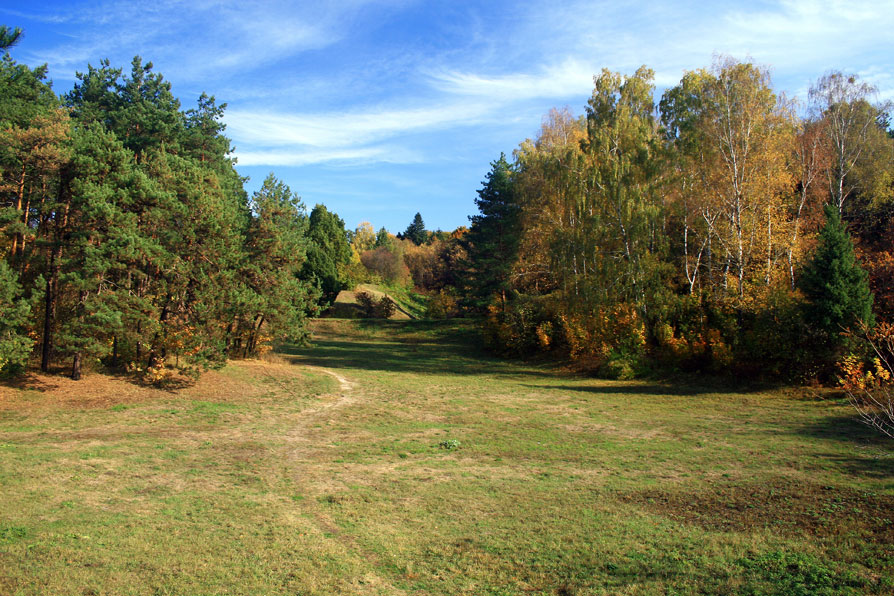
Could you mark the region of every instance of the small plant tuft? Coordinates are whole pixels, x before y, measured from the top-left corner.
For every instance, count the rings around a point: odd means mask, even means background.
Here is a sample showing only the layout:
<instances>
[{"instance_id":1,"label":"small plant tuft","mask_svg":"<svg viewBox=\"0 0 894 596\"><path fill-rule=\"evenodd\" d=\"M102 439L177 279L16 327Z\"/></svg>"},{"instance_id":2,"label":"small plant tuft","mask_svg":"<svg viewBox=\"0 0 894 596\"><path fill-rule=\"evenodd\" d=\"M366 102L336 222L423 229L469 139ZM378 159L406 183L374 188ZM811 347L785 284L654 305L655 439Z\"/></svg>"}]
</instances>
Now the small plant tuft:
<instances>
[{"instance_id":1,"label":"small plant tuft","mask_svg":"<svg viewBox=\"0 0 894 596\"><path fill-rule=\"evenodd\" d=\"M439 442L439 448L447 450L454 450L460 448L461 444L457 439L447 439Z\"/></svg>"}]
</instances>

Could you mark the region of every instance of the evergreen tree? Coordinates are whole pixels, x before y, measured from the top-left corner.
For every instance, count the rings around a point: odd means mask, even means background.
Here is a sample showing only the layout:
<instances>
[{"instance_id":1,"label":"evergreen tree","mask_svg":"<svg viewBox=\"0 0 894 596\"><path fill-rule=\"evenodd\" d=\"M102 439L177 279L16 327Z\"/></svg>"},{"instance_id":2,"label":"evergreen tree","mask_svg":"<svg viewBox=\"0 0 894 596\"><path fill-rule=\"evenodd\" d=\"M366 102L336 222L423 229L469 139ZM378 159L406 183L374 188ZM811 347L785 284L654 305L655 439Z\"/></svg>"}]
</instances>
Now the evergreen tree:
<instances>
[{"instance_id":1,"label":"evergreen tree","mask_svg":"<svg viewBox=\"0 0 894 596\"><path fill-rule=\"evenodd\" d=\"M417 245L420 245L424 243L427 236L424 223L421 215L418 211L414 217L413 221L408 226L402 237L409 240Z\"/></svg>"},{"instance_id":2,"label":"evergreen tree","mask_svg":"<svg viewBox=\"0 0 894 596\"><path fill-rule=\"evenodd\" d=\"M463 241L468 254L465 267L463 284L467 292L467 305L480 310L492 303L494 296L498 296L502 310L504 310L510 285L510 275L517 254L520 237L520 209L517 203L513 186L511 167L502 153L500 158L491 164L492 168L478 193L476 201L480 214L470 217L471 226Z\"/></svg>"},{"instance_id":3,"label":"evergreen tree","mask_svg":"<svg viewBox=\"0 0 894 596\"><path fill-rule=\"evenodd\" d=\"M83 358L101 358L109 353L114 338L121 332L124 320L120 302L115 295L123 290L112 281L123 267L122 260L134 253L138 232L135 218L125 211L132 202L129 190L133 182L133 157L112 134L94 124L73 130L71 161L66 165L65 191L66 221L55 241L58 252L53 271L53 296L56 307L47 310L61 318L58 335L54 338L48 334L44 339L61 353L72 357L72 379L80 379Z\"/></svg>"},{"instance_id":4,"label":"evergreen tree","mask_svg":"<svg viewBox=\"0 0 894 596\"><path fill-rule=\"evenodd\" d=\"M336 214L327 210L325 206L317 204L311 212L308 223L308 238L307 259L302 269L301 278L315 283L320 290L322 303L331 303L345 287L343 270L351 261L352 254L343 220Z\"/></svg>"},{"instance_id":5,"label":"evergreen tree","mask_svg":"<svg viewBox=\"0 0 894 596\"><path fill-rule=\"evenodd\" d=\"M385 227L381 227L377 232L375 241L374 248L380 248L382 247L389 248L393 247L394 242L392 237Z\"/></svg>"},{"instance_id":6,"label":"evergreen tree","mask_svg":"<svg viewBox=\"0 0 894 596\"><path fill-rule=\"evenodd\" d=\"M33 342L23 331L30 313L30 308L28 304L22 297L22 289L15 274L4 261L0 260L0 320L0 372L5 372L10 369L25 363L30 353Z\"/></svg>"},{"instance_id":7,"label":"evergreen tree","mask_svg":"<svg viewBox=\"0 0 894 596\"><path fill-rule=\"evenodd\" d=\"M248 298L244 312L238 313L228 341L229 352L233 355L251 355L257 352L262 338L281 340L302 341L306 336L305 316L317 312L314 304L320 295L309 282L298 278L298 274L305 262L307 242L306 234L308 222L300 199L292 194L288 186L279 181L271 174L265 180L261 189L254 194L251 203L253 214L246 240L246 259L240 275L247 292L243 297Z\"/></svg>"},{"instance_id":8,"label":"evergreen tree","mask_svg":"<svg viewBox=\"0 0 894 596\"><path fill-rule=\"evenodd\" d=\"M22 30L18 27L11 29L6 25L0 25L0 51L6 51L13 47L21 40L22 34Z\"/></svg>"},{"instance_id":9,"label":"evergreen tree","mask_svg":"<svg viewBox=\"0 0 894 596\"><path fill-rule=\"evenodd\" d=\"M813 257L805 267L800 280L800 286L808 300L807 315L808 323L823 335L833 351L845 345L841 333L846 330L853 330L860 325L872 326L874 322L872 310L873 296L869 288L867 275L856 260L851 240L835 206L828 204L824 206L826 222L820 233L819 244Z\"/></svg>"}]
</instances>

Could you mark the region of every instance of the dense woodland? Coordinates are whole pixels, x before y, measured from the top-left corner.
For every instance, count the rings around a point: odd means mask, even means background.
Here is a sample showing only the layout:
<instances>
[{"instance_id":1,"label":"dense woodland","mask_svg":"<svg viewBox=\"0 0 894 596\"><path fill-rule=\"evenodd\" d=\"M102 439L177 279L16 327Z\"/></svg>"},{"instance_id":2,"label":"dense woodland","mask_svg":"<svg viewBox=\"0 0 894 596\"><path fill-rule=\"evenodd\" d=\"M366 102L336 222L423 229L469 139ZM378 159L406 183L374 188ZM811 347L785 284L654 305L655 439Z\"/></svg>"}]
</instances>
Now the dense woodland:
<instances>
[{"instance_id":1,"label":"dense woodland","mask_svg":"<svg viewBox=\"0 0 894 596\"><path fill-rule=\"evenodd\" d=\"M273 339L301 339L306 333L305 319L341 289L337 268L350 254L343 221L320 205L309 213L286 185L271 176L249 197L229 155L231 148L220 121L225 107L203 93L194 108L182 109L168 82L137 56L128 74L106 61L79 74L71 92L58 97L47 82L46 68L31 68L15 62L7 52L0 63L0 226L4 240L0 262L0 367L11 370L35 359L44 372L65 365L77 379L85 362L132 369L156 379L173 366L188 374L238 356L254 355ZM15 41L16 31L3 30L5 46Z\"/></svg>"},{"instance_id":2,"label":"dense woodland","mask_svg":"<svg viewBox=\"0 0 894 596\"><path fill-rule=\"evenodd\" d=\"M775 92L766 68L721 57L710 68L690 71L655 104L652 71L645 67L630 76L604 71L594 78L595 89L581 118L566 110L552 110L536 139L522 142L511 165L501 158L493 166L478 200L481 215L472 218L469 234L470 268L463 286L465 299L489 310L487 329L492 345L518 353L558 349L612 376L631 376L650 366L719 371L741 370L768 376L827 380L835 376L842 357L869 357L866 334L889 335L894 307L894 142L886 105L875 102L875 90L855 76L832 71L816 81L805 104Z\"/></svg>"},{"instance_id":3,"label":"dense woodland","mask_svg":"<svg viewBox=\"0 0 894 596\"><path fill-rule=\"evenodd\" d=\"M0 64L0 310L0 367L10 372L31 362L47 371L64 365L76 379L85 363L128 368L155 379L172 367L191 374L234 357L253 356L278 340L302 341L307 322L343 290L363 281L415 288L429 297L428 317L481 316L486 343L501 353L525 356L548 352L609 376L628 378L652 369L750 372L774 378L832 380L842 372L859 377L874 366L867 337L886 337L894 318L894 143L887 106L876 101L874 89L856 77L832 71L818 79L803 103L774 91L767 68L726 58L687 74L656 101L653 73L645 66L629 77L604 70L581 117L566 109L550 111L538 136L490 164L469 225L450 232L427 232L420 212L398 236L365 222L350 232L338 216L319 204L310 213L286 185L271 175L252 197L246 193L221 122L225 106L204 93L193 108L183 110L169 83L138 56L127 73L105 61L81 73L72 91L58 97L47 82L46 67L31 69L6 54ZM2 29L4 47L14 46L16 31Z\"/></svg>"}]
</instances>

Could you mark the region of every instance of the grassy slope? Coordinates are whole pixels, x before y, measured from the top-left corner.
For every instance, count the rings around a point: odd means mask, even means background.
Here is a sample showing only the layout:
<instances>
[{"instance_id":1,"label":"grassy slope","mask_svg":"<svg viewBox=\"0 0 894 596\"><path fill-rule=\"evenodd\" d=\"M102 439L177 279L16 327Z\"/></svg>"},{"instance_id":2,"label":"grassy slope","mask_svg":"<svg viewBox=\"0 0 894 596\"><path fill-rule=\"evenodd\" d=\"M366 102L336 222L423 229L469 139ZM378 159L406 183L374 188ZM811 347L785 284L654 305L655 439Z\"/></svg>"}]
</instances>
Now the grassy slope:
<instances>
[{"instance_id":1,"label":"grassy slope","mask_svg":"<svg viewBox=\"0 0 894 596\"><path fill-rule=\"evenodd\" d=\"M610 382L564 376L548 369L491 360L476 352L473 332L460 323L319 321L317 345L283 356L296 363L239 363L207 376L195 387L169 392L136 388L123 381L92 377L82 386L44 376L0 394L0 594L666 594L670 593L787 594L894 593L894 444L874 437L854 421L847 404L768 392L731 392L709 387ZM452 438L460 443L454 450L438 447Z\"/></svg>"},{"instance_id":2,"label":"grassy slope","mask_svg":"<svg viewBox=\"0 0 894 596\"><path fill-rule=\"evenodd\" d=\"M375 284L361 284L351 291L343 291L339 294L328 315L340 318L361 318L360 309L356 299L356 293L363 291L369 293L378 301L386 294L395 302L396 312L391 318L395 320L420 319L425 317L428 301L427 297L412 290L401 286L390 286Z\"/></svg>"}]
</instances>

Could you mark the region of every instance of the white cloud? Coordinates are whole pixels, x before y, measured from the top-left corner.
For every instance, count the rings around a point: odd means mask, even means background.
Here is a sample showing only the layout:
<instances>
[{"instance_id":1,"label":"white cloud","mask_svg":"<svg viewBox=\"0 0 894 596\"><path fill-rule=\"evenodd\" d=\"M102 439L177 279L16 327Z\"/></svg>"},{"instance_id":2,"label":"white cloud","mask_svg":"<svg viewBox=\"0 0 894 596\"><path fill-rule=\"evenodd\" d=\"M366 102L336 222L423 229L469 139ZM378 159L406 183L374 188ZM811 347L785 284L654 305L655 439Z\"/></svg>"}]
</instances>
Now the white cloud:
<instances>
[{"instance_id":1,"label":"white cloud","mask_svg":"<svg viewBox=\"0 0 894 596\"><path fill-rule=\"evenodd\" d=\"M567 58L558 64L544 67L536 74L517 73L487 77L467 72L453 71L431 72L430 76L435 87L442 91L455 94L476 96L506 102L537 98L559 98L587 94L592 88L593 69L589 65L572 58Z\"/></svg>"},{"instance_id":2,"label":"white cloud","mask_svg":"<svg viewBox=\"0 0 894 596\"><path fill-rule=\"evenodd\" d=\"M377 163L393 163L397 164L418 163L422 161L421 157L413 152L399 147L378 146L372 147L348 148L331 150L311 149L283 149L236 151L235 156L240 166L301 166L326 163L340 163L346 165Z\"/></svg>"},{"instance_id":3,"label":"white cloud","mask_svg":"<svg viewBox=\"0 0 894 596\"><path fill-rule=\"evenodd\" d=\"M228 111L225 117L228 132L240 142L262 147L307 146L319 148L339 148L362 145L408 133L412 133L462 125L470 125L479 121L493 109L484 103L468 102L458 102L453 104L428 108L408 109L388 109L348 112L309 114L297 114L235 110Z\"/></svg>"}]
</instances>

